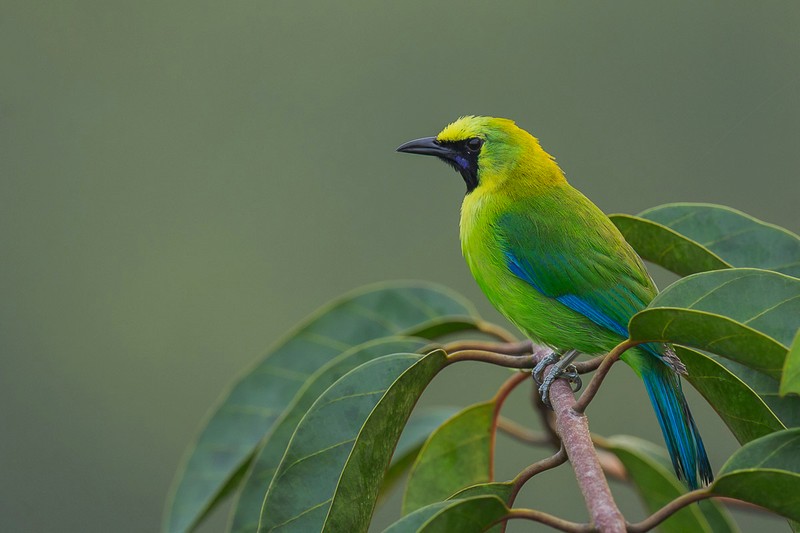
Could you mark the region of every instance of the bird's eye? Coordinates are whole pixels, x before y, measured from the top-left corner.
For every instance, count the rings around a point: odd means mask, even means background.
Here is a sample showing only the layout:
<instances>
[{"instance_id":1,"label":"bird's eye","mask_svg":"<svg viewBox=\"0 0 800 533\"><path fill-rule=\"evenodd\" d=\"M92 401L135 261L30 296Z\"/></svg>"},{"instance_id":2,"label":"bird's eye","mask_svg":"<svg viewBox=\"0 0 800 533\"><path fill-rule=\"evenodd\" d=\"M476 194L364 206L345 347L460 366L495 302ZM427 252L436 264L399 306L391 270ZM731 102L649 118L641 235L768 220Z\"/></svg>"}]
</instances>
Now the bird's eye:
<instances>
[{"instance_id":1,"label":"bird's eye","mask_svg":"<svg viewBox=\"0 0 800 533\"><path fill-rule=\"evenodd\" d=\"M482 146L484 142L480 137L474 137L467 140L466 145L469 151L474 152L479 151Z\"/></svg>"}]
</instances>

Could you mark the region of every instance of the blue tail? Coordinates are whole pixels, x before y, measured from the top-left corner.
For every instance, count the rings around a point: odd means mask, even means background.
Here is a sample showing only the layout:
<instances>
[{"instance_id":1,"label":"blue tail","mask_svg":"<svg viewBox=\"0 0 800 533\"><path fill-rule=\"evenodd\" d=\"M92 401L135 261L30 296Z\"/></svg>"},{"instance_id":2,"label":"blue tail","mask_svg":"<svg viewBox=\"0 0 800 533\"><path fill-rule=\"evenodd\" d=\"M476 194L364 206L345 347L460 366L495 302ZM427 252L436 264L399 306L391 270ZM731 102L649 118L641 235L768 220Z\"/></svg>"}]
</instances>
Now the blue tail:
<instances>
[{"instance_id":1,"label":"blue tail","mask_svg":"<svg viewBox=\"0 0 800 533\"><path fill-rule=\"evenodd\" d=\"M640 357L637 365L632 365L640 374L657 416L677 477L685 482L690 489L694 490L713 481L713 473L701 438L683 394L679 377L674 370L658 359L649 354L645 357Z\"/></svg>"}]
</instances>

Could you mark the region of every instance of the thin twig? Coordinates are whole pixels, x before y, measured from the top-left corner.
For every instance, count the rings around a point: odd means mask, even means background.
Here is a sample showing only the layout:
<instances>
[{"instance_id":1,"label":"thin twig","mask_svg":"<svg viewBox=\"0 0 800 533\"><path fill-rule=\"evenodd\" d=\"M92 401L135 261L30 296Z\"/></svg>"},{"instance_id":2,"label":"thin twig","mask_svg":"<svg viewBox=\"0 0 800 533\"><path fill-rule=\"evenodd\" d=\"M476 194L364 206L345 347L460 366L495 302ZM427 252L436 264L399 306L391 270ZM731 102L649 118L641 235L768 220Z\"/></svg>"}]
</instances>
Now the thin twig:
<instances>
[{"instance_id":1,"label":"thin twig","mask_svg":"<svg viewBox=\"0 0 800 533\"><path fill-rule=\"evenodd\" d=\"M539 358L535 355L515 356L502 354L483 350L462 350L450 353L447 358L449 363L469 360L486 362L509 368L522 369L533 368Z\"/></svg>"},{"instance_id":2,"label":"thin twig","mask_svg":"<svg viewBox=\"0 0 800 533\"><path fill-rule=\"evenodd\" d=\"M528 374L524 372L517 372L504 382L499 389L493 399L494 404L490 434L490 450L489 477L490 481L494 481L494 464L497 427L498 425L500 411L505 401L513 390L521 383L528 378Z\"/></svg>"},{"instance_id":3,"label":"thin twig","mask_svg":"<svg viewBox=\"0 0 800 533\"><path fill-rule=\"evenodd\" d=\"M502 416L498 419L497 429L512 438L520 442L534 446L543 446L551 443L551 438L547 435L529 430L525 427L517 422Z\"/></svg>"},{"instance_id":4,"label":"thin twig","mask_svg":"<svg viewBox=\"0 0 800 533\"><path fill-rule=\"evenodd\" d=\"M600 356L587 360L574 363L573 364L579 374L584 374L595 370L601 365L603 360L605 359L605 355Z\"/></svg>"},{"instance_id":5,"label":"thin twig","mask_svg":"<svg viewBox=\"0 0 800 533\"><path fill-rule=\"evenodd\" d=\"M618 361L621 355L628 349L629 349L641 343L637 341L633 341L628 339L620 343L610 352L604 357L596 372L593 376L589 384L576 402L572 408L576 413L583 413L598 391L600 386L614 363Z\"/></svg>"},{"instance_id":6,"label":"thin twig","mask_svg":"<svg viewBox=\"0 0 800 533\"><path fill-rule=\"evenodd\" d=\"M518 338L513 334L500 326L480 319L476 324L476 328L483 333L494 337L504 342L511 343L518 342Z\"/></svg>"},{"instance_id":7,"label":"thin twig","mask_svg":"<svg viewBox=\"0 0 800 533\"><path fill-rule=\"evenodd\" d=\"M532 353L532 344L530 340L509 343L505 342L501 343L489 341L465 340L458 340L446 344L442 347L446 352L451 353L464 350L479 350L517 356L528 355Z\"/></svg>"},{"instance_id":8,"label":"thin twig","mask_svg":"<svg viewBox=\"0 0 800 533\"><path fill-rule=\"evenodd\" d=\"M508 507L512 506L519 492L527 481L538 474L556 467L567 461L567 453L562 445L555 454L530 465L518 474L514 479L508 502Z\"/></svg>"},{"instance_id":9,"label":"thin twig","mask_svg":"<svg viewBox=\"0 0 800 533\"><path fill-rule=\"evenodd\" d=\"M652 529L671 516L676 512L686 506L697 501L712 497L713 493L707 488L702 488L686 493L671 501L644 520L633 524L627 523L627 533L642 533Z\"/></svg>"},{"instance_id":10,"label":"thin twig","mask_svg":"<svg viewBox=\"0 0 800 533\"><path fill-rule=\"evenodd\" d=\"M547 513L535 510L519 508L513 509L504 517L495 523L503 522L512 519L522 519L529 520L544 524L558 530L570 533L589 533L597 530L589 524L585 523L579 523L568 521Z\"/></svg>"}]
</instances>

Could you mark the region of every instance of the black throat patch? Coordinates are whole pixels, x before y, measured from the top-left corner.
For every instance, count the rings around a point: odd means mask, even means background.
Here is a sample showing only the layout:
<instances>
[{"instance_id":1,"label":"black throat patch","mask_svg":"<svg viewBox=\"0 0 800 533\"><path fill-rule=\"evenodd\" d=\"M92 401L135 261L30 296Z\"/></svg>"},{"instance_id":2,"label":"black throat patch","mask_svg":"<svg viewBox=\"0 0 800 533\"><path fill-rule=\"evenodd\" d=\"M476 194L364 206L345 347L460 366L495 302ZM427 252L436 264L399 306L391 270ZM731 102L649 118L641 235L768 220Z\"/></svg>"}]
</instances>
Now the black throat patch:
<instances>
[{"instance_id":1,"label":"black throat patch","mask_svg":"<svg viewBox=\"0 0 800 533\"><path fill-rule=\"evenodd\" d=\"M452 151L451 155L439 157L439 158L460 173L466 184L468 194L474 190L478 185L478 156L480 152L471 150L467 147L468 139L461 141L449 141L441 142L441 145L448 148Z\"/></svg>"}]
</instances>

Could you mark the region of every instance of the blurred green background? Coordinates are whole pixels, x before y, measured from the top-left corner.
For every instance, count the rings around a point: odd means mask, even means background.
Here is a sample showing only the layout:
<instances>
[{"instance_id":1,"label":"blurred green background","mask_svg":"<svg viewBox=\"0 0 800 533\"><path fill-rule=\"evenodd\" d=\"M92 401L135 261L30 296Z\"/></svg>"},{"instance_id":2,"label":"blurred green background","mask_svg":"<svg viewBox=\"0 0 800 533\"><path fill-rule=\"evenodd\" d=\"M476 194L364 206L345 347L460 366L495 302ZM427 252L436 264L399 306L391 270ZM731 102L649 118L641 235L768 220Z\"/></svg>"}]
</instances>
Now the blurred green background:
<instances>
[{"instance_id":1,"label":"blurred green background","mask_svg":"<svg viewBox=\"0 0 800 533\"><path fill-rule=\"evenodd\" d=\"M800 145L800 3L795 1L706 3L463 2L132 2L4 0L0 14L0 378L0 530L9 531L155 532L179 457L224 386L297 321L334 296L364 283L395 278L419 278L444 283L471 298L487 318L500 320L478 291L461 259L456 222L464 186L459 176L432 160L395 154L394 147L409 139L433 134L463 113L511 117L542 140L575 185L607 212L635 212L660 203L687 200L727 204L798 232ZM620 366L589 413L593 430L603 433L632 432L662 443L642 387ZM464 404L489 398L505 374L468 363L439 377L423 401ZM568 468L535 478L519 501L577 521L587 516ZM689 397L717 469L736 446L728 431L696 394ZM498 476L506 479L544 453L503 440ZM643 516L632 491L613 485L631 519ZM537 423L520 393L508 412L532 427ZM781 520L740 513L746 527L786 528ZM384 525L396 511L397 495L375 520ZM226 521L219 511L202 531L219 531Z\"/></svg>"}]
</instances>

